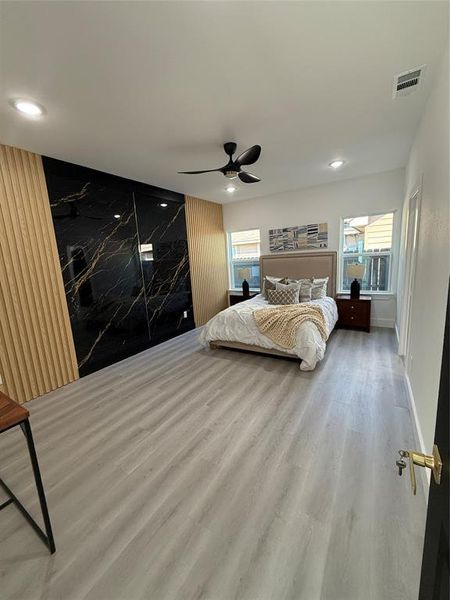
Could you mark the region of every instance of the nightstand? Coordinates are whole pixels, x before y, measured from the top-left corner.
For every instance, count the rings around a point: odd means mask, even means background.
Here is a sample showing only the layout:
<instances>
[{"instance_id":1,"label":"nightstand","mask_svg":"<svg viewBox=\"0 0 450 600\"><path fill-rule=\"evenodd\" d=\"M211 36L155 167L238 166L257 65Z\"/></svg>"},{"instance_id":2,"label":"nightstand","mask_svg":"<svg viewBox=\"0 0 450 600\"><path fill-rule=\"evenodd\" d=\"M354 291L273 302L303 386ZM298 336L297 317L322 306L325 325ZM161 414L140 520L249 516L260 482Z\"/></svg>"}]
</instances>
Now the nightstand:
<instances>
[{"instance_id":1,"label":"nightstand","mask_svg":"<svg viewBox=\"0 0 450 600\"><path fill-rule=\"evenodd\" d=\"M337 295L336 300L338 311L338 321L336 326L339 328L348 329L352 329L370 332L371 306L371 297L369 296L361 295L359 299L351 299L349 295Z\"/></svg>"},{"instance_id":2,"label":"nightstand","mask_svg":"<svg viewBox=\"0 0 450 600\"><path fill-rule=\"evenodd\" d=\"M232 306L245 300L250 299L248 298L244 298L242 294L242 293L235 291L237 292L229 292L229 306ZM252 298L258 294L254 293L250 293L250 298Z\"/></svg>"}]
</instances>

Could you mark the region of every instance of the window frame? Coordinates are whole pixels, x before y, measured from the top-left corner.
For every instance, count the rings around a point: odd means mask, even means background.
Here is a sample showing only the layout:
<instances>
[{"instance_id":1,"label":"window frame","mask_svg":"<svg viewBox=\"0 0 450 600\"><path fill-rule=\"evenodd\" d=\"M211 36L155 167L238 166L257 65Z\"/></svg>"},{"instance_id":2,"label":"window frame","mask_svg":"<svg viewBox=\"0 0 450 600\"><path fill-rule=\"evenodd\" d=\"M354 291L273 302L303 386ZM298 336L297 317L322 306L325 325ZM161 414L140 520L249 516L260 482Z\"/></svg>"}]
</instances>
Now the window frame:
<instances>
[{"instance_id":1,"label":"window frame","mask_svg":"<svg viewBox=\"0 0 450 600\"><path fill-rule=\"evenodd\" d=\"M377 296L392 296L394 293L392 284L395 255L397 226L397 209L389 209L385 210L371 212L364 212L347 215L340 217L339 238L338 265L338 294L349 294L350 290L343 290L343 278L344 256L350 255L344 253L344 223L345 219L350 219L364 217L378 216L393 213L391 250L375 253L365 252L356 254L356 256L390 256L388 276L388 281L387 290L380 291L378 290L365 290L361 289L360 295Z\"/></svg>"},{"instance_id":2,"label":"window frame","mask_svg":"<svg viewBox=\"0 0 450 600\"><path fill-rule=\"evenodd\" d=\"M227 231L226 238L227 236L227 261L228 273L229 291L240 291L243 289L240 287L234 287L232 264L232 243L231 238L232 234L250 231L259 231L259 236L260 254L258 258L259 259L261 255L261 227L248 227L244 229L233 230ZM256 288L254 287L250 287L250 291L255 292L259 292L261 288L261 280L260 282L260 286Z\"/></svg>"}]
</instances>

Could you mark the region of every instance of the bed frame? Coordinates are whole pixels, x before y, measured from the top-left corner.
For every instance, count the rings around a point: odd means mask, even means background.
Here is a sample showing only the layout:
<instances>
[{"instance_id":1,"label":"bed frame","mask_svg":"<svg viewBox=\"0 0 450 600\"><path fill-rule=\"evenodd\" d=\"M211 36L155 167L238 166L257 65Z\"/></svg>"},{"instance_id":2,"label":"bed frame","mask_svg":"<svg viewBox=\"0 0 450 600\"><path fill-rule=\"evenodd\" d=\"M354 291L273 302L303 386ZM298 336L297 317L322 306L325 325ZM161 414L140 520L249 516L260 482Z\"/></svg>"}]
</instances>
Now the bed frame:
<instances>
[{"instance_id":1,"label":"bed frame","mask_svg":"<svg viewBox=\"0 0 450 600\"><path fill-rule=\"evenodd\" d=\"M337 254L335 251L319 251L315 252L298 252L286 254L278 254L264 255L260 257L260 280L263 281L265 276L282 277L287 277L295 279L316 277L315 278L329 277L328 288L328 295L334 298L336 294L336 276ZM209 344L211 349L222 348L234 349L283 357L299 360L297 356L293 354L273 349L264 348L256 345L250 345L238 342L231 342L219 340L215 340Z\"/></svg>"}]
</instances>

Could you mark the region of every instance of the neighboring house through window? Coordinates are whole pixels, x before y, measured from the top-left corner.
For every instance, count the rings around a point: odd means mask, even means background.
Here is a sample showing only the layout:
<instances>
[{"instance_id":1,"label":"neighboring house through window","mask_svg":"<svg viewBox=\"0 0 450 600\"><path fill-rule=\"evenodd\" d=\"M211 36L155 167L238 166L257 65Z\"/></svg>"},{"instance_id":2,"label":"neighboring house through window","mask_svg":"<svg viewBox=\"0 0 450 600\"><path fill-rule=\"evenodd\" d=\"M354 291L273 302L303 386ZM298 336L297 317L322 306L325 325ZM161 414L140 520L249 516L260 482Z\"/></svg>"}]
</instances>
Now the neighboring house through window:
<instances>
[{"instance_id":1,"label":"neighboring house through window","mask_svg":"<svg viewBox=\"0 0 450 600\"><path fill-rule=\"evenodd\" d=\"M243 280L246 279L252 289L259 289L260 285L260 271L259 267L260 247L260 233L259 229L254 229L250 230L229 233L229 247L230 279L231 287L236 289L241 288Z\"/></svg>"},{"instance_id":2,"label":"neighboring house through window","mask_svg":"<svg viewBox=\"0 0 450 600\"><path fill-rule=\"evenodd\" d=\"M341 285L341 291L349 291L352 279L347 276L347 266L355 263L363 264L365 268L364 275L361 284L361 291L374 292L390 292L392 261L392 245L394 213L390 212L382 214L352 217L342 219L341 236L341 245L342 249L340 265Z\"/></svg>"}]
</instances>

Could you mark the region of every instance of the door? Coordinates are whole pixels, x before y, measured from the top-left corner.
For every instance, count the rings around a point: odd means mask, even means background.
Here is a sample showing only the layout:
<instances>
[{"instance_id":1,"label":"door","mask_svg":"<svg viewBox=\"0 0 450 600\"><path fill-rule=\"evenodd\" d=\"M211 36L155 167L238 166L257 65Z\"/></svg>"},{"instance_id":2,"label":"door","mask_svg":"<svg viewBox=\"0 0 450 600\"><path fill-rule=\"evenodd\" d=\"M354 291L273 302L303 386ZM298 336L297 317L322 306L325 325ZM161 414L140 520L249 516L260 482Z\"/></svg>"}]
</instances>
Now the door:
<instances>
[{"instance_id":1,"label":"door","mask_svg":"<svg viewBox=\"0 0 450 600\"><path fill-rule=\"evenodd\" d=\"M431 476L422 566L419 600L448 600L449 596L449 448L449 363L450 359L449 346L450 308L450 291L449 289L442 361L435 436L435 443L439 449L443 465L440 485L437 485Z\"/></svg>"}]
</instances>

